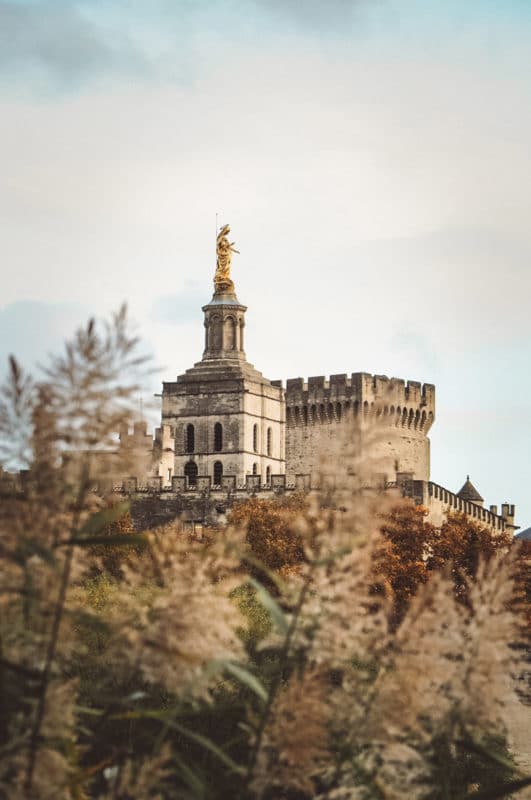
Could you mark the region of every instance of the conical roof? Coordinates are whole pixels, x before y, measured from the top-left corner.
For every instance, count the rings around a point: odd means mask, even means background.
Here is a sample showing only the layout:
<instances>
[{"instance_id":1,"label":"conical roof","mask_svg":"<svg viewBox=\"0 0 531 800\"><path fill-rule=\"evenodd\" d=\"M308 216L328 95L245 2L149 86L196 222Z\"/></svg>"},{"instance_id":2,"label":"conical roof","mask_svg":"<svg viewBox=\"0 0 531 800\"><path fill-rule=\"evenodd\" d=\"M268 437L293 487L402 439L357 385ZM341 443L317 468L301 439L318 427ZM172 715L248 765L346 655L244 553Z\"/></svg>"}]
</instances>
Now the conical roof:
<instances>
[{"instance_id":1,"label":"conical roof","mask_svg":"<svg viewBox=\"0 0 531 800\"><path fill-rule=\"evenodd\" d=\"M474 502L474 503L483 502L483 498L482 497L472 483L471 483L469 475L467 475L467 479L463 486L457 494L457 496L464 500Z\"/></svg>"},{"instance_id":2,"label":"conical roof","mask_svg":"<svg viewBox=\"0 0 531 800\"><path fill-rule=\"evenodd\" d=\"M515 535L515 538L526 541L531 541L531 527L521 531Z\"/></svg>"}]
</instances>

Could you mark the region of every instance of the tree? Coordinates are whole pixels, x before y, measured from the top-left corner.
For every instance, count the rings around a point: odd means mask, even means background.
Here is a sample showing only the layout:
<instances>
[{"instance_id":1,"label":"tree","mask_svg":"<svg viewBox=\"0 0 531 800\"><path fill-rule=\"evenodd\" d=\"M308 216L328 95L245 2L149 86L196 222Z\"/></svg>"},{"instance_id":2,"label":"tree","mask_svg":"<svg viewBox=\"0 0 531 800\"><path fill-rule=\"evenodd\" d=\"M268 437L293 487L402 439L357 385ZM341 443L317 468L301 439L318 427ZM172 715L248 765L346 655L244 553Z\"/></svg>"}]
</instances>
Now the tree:
<instances>
[{"instance_id":1,"label":"tree","mask_svg":"<svg viewBox=\"0 0 531 800\"><path fill-rule=\"evenodd\" d=\"M475 578L481 561L489 561L495 554L505 550L510 546L512 538L509 534L497 532L470 519L463 513L449 512L446 519L439 528L428 522L426 509L405 499L383 517L381 528L383 542L378 551L375 568L392 589L394 600L394 613L395 623L399 622L420 586L427 582L432 572L449 569L454 584L456 598L461 602L467 603L467 580Z\"/></svg>"},{"instance_id":2,"label":"tree","mask_svg":"<svg viewBox=\"0 0 531 800\"><path fill-rule=\"evenodd\" d=\"M230 513L229 522L234 526L246 526L246 542L250 547L253 557L270 570L286 572L297 568L305 559L302 541L294 523L306 505L305 496L297 494L292 496L269 500L252 498L234 506Z\"/></svg>"}]
</instances>

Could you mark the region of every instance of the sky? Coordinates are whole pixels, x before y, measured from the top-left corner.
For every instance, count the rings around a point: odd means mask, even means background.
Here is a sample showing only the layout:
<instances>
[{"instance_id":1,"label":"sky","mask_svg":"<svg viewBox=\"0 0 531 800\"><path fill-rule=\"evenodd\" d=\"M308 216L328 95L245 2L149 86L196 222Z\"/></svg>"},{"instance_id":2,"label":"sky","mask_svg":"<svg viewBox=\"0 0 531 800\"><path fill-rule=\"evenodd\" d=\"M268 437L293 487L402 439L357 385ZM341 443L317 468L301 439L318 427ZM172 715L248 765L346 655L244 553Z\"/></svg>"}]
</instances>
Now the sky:
<instances>
[{"instance_id":1,"label":"sky","mask_svg":"<svg viewBox=\"0 0 531 800\"><path fill-rule=\"evenodd\" d=\"M203 305L211 298L216 224L230 223L240 255L233 257L233 275L240 300L248 306L246 349L249 360L271 379L363 371L436 384L437 413L432 432L432 479L456 492L469 474L487 504L516 503L518 525L531 526L529 451L531 438L531 224L531 4L526 0L326 0L89 0L0 0L0 250L3 281L0 299L0 360L13 352L31 369L91 315L107 316L126 300L137 330L159 370L144 399L200 359L203 346Z\"/></svg>"}]
</instances>

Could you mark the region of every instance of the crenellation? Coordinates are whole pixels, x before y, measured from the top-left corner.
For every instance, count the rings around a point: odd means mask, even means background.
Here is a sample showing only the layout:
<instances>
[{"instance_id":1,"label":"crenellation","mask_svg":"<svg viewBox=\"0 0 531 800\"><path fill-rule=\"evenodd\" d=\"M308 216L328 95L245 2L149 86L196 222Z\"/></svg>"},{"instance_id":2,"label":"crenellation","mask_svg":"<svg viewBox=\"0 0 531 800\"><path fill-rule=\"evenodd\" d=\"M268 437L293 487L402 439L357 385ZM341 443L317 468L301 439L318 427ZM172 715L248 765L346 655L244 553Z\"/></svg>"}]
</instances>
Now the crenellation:
<instances>
[{"instance_id":1,"label":"crenellation","mask_svg":"<svg viewBox=\"0 0 531 800\"><path fill-rule=\"evenodd\" d=\"M330 376L329 381L330 391L334 390L335 394L340 395L347 396L347 389L351 389L351 384L348 380L346 372L343 374L334 374Z\"/></svg>"},{"instance_id":2,"label":"crenellation","mask_svg":"<svg viewBox=\"0 0 531 800\"><path fill-rule=\"evenodd\" d=\"M307 385L307 389L308 393L318 393L325 390L325 376L313 376L308 378Z\"/></svg>"},{"instance_id":3,"label":"crenellation","mask_svg":"<svg viewBox=\"0 0 531 800\"><path fill-rule=\"evenodd\" d=\"M428 383L424 383L422 390L422 404L427 406L434 407L435 403L435 385Z\"/></svg>"},{"instance_id":4,"label":"crenellation","mask_svg":"<svg viewBox=\"0 0 531 800\"><path fill-rule=\"evenodd\" d=\"M408 381L406 388L406 398L409 403L420 404L422 399L422 386L420 382L414 381Z\"/></svg>"},{"instance_id":5,"label":"crenellation","mask_svg":"<svg viewBox=\"0 0 531 800\"><path fill-rule=\"evenodd\" d=\"M304 389L304 379L301 377L297 378L293 378L287 379L286 384L286 393L290 392L297 393L302 393Z\"/></svg>"}]
</instances>

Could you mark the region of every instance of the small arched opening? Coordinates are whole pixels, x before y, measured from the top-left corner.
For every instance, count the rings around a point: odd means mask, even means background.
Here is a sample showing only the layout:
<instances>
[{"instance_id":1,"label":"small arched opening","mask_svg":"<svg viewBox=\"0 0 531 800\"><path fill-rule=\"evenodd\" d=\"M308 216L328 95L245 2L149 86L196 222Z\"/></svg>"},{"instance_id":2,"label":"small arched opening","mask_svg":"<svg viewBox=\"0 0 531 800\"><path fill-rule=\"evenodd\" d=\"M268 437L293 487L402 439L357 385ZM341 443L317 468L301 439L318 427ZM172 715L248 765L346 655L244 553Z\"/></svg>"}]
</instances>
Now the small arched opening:
<instances>
[{"instance_id":1,"label":"small arched opening","mask_svg":"<svg viewBox=\"0 0 531 800\"><path fill-rule=\"evenodd\" d=\"M188 486L196 486L197 482L198 468L196 462L190 461L185 464L184 471Z\"/></svg>"},{"instance_id":2,"label":"small arched opening","mask_svg":"<svg viewBox=\"0 0 531 800\"><path fill-rule=\"evenodd\" d=\"M214 426L214 452L221 452L223 448L223 428L221 422L216 422Z\"/></svg>"},{"instance_id":3,"label":"small arched opening","mask_svg":"<svg viewBox=\"0 0 531 800\"><path fill-rule=\"evenodd\" d=\"M185 431L185 452L189 453L193 453L195 449L195 428L193 424L187 424Z\"/></svg>"},{"instance_id":4,"label":"small arched opening","mask_svg":"<svg viewBox=\"0 0 531 800\"><path fill-rule=\"evenodd\" d=\"M226 317L224 324L224 350L232 350L236 349L236 325L235 320L231 317Z\"/></svg>"},{"instance_id":5,"label":"small arched opening","mask_svg":"<svg viewBox=\"0 0 531 800\"><path fill-rule=\"evenodd\" d=\"M213 484L220 487L223 473L223 465L221 461L215 461L213 469Z\"/></svg>"}]
</instances>

